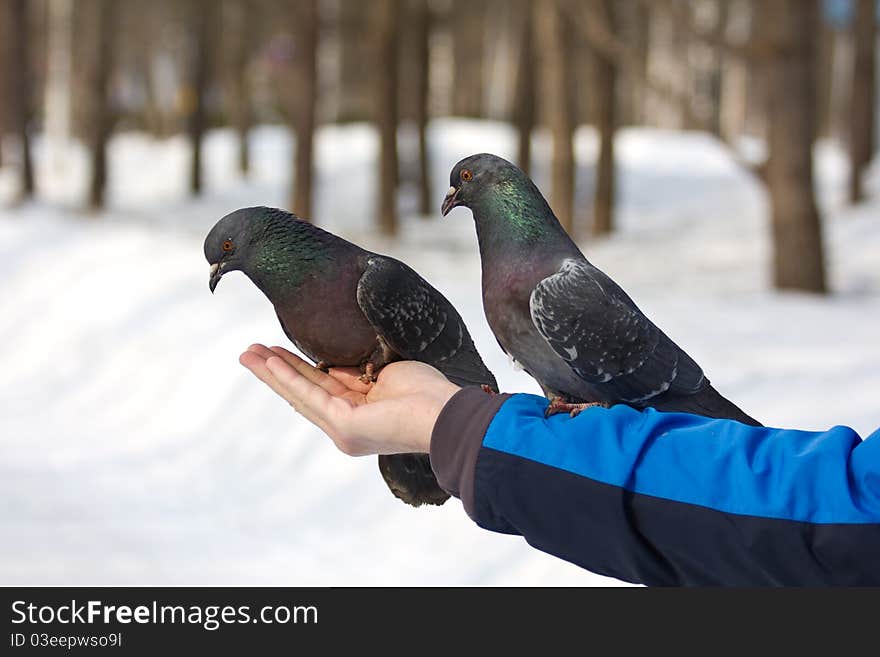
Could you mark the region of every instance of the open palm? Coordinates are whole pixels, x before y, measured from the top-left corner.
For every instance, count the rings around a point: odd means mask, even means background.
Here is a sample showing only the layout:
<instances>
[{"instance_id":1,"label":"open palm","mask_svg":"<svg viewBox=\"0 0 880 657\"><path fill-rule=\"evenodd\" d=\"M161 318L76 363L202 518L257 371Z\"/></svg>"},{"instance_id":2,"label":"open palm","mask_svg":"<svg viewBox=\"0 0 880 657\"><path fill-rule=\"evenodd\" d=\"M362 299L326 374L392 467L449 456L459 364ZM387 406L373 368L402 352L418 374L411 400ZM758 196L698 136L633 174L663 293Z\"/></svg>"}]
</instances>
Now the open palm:
<instances>
[{"instance_id":1,"label":"open palm","mask_svg":"<svg viewBox=\"0 0 880 657\"><path fill-rule=\"evenodd\" d=\"M363 384L357 368L332 368L329 373L324 373L286 349L255 344L240 356L239 362L290 404L295 410L324 431L342 452L351 455L386 454L429 451L431 432L437 417L445 404L459 388L450 382L437 370L425 364L412 361L395 362L382 369L375 383Z\"/></svg>"}]
</instances>

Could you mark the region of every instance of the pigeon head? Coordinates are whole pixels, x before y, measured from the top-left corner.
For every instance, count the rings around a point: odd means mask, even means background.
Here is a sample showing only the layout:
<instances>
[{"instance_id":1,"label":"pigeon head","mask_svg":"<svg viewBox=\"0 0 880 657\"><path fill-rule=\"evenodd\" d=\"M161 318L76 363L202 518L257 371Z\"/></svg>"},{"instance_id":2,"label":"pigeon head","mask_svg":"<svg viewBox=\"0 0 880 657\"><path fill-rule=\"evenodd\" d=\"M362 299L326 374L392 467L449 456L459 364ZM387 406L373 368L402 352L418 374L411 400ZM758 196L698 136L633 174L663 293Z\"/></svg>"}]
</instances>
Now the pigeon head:
<instances>
[{"instance_id":1,"label":"pigeon head","mask_svg":"<svg viewBox=\"0 0 880 657\"><path fill-rule=\"evenodd\" d=\"M450 187L443 202L442 211L444 216L454 208L460 206L468 207L472 212L482 253L487 244L503 245L510 242L533 243L539 240L551 240L567 242L568 238L539 189L523 171L509 161L495 155L483 153L470 156L460 161L453 167L450 177Z\"/></svg>"},{"instance_id":2,"label":"pigeon head","mask_svg":"<svg viewBox=\"0 0 880 657\"><path fill-rule=\"evenodd\" d=\"M223 275L230 271L241 270L247 261L250 252L264 222L264 215L272 210L268 208L255 207L240 209L228 214L216 223L206 238L204 245L205 256L210 266L209 289L213 292Z\"/></svg>"},{"instance_id":3,"label":"pigeon head","mask_svg":"<svg viewBox=\"0 0 880 657\"><path fill-rule=\"evenodd\" d=\"M317 237L325 232L281 209L265 207L250 207L236 210L220 219L207 235L204 245L205 256L210 266L209 288L213 292L222 276L231 271L240 270L262 287L261 283L272 284L272 278L284 278L289 281L297 279L290 270L313 260L306 252L313 249Z\"/></svg>"},{"instance_id":4,"label":"pigeon head","mask_svg":"<svg viewBox=\"0 0 880 657\"><path fill-rule=\"evenodd\" d=\"M487 153L479 153L460 160L453 168L450 175L450 185L443 202L441 210L444 217L455 207L463 206L473 209L474 204L496 193L502 186L522 180L528 181L528 177L516 166L503 158Z\"/></svg>"}]
</instances>

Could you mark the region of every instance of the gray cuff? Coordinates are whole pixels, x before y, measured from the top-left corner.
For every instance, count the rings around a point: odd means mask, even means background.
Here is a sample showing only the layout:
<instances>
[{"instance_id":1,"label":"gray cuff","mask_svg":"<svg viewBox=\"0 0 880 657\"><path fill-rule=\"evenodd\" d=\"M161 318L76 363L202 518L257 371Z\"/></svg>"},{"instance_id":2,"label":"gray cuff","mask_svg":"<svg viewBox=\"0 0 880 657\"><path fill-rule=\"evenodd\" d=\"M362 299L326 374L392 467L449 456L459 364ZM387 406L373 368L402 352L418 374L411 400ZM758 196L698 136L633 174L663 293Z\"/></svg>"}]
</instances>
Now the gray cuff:
<instances>
[{"instance_id":1,"label":"gray cuff","mask_svg":"<svg viewBox=\"0 0 880 657\"><path fill-rule=\"evenodd\" d=\"M511 395L503 394L489 395L478 387L466 387L455 394L445 405L437 419L432 433L430 451L431 465L440 486L450 494L461 499L466 512L473 520L474 496L474 475L476 463L486 430L500 407Z\"/></svg>"}]
</instances>

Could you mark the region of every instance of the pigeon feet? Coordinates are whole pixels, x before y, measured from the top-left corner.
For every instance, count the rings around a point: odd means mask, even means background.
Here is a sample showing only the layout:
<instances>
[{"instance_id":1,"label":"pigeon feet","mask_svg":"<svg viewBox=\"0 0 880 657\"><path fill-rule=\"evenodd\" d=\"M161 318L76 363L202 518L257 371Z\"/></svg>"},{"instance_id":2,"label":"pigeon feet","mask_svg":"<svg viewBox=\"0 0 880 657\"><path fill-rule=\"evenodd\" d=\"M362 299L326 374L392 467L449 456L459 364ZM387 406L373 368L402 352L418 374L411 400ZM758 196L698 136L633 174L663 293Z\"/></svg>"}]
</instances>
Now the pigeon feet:
<instances>
[{"instance_id":1,"label":"pigeon feet","mask_svg":"<svg viewBox=\"0 0 880 657\"><path fill-rule=\"evenodd\" d=\"M597 406L608 408L607 404L600 402L572 403L567 402L561 397L553 397L545 411L545 418L563 412L567 412L571 417L575 417L585 409Z\"/></svg>"},{"instance_id":2,"label":"pigeon feet","mask_svg":"<svg viewBox=\"0 0 880 657\"><path fill-rule=\"evenodd\" d=\"M367 384L375 382L377 378L374 373L375 369L375 365L371 362L364 363L364 371L359 378L361 382Z\"/></svg>"},{"instance_id":3,"label":"pigeon feet","mask_svg":"<svg viewBox=\"0 0 880 657\"><path fill-rule=\"evenodd\" d=\"M494 390L487 384L483 384L479 387L487 394L491 396L493 396L498 393Z\"/></svg>"}]
</instances>

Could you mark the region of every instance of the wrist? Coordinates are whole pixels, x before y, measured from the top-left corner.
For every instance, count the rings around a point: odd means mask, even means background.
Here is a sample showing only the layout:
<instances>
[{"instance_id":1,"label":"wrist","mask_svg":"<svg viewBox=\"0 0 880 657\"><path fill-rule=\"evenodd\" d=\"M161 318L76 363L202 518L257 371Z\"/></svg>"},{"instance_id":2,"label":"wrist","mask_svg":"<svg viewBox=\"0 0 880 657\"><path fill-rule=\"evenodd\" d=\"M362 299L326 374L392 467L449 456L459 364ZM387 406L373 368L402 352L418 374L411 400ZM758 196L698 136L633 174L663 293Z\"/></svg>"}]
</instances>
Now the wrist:
<instances>
[{"instance_id":1,"label":"wrist","mask_svg":"<svg viewBox=\"0 0 880 657\"><path fill-rule=\"evenodd\" d=\"M449 401L462 388L450 382L446 381L432 394L428 412L426 425L420 433L420 438L424 448L423 451L428 454L430 451L431 438L437 421L442 411Z\"/></svg>"},{"instance_id":2,"label":"wrist","mask_svg":"<svg viewBox=\"0 0 880 657\"><path fill-rule=\"evenodd\" d=\"M445 405L435 423L431 438L430 449L431 464L441 488L461 499L468 514L473 518L473 483L476 460L486 431L495 414L510 395L501 393L491 396L476 387L467 387L459 390Z\"/></svg>"}]
</instances>

